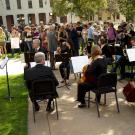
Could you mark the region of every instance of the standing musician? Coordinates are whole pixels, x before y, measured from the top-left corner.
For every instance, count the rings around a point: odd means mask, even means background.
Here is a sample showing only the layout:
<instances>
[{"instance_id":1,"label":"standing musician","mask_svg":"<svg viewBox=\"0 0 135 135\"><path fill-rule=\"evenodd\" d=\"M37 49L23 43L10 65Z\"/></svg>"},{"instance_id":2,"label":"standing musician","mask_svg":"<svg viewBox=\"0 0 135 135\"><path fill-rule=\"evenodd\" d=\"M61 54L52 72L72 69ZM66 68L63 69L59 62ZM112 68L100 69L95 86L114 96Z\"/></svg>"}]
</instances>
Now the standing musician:
<instances>
[{"instance_id":1,"label":"standing musician","mask_svg":"<svg viewBox=\"0 0 135 135\"><path fill-rule=\"evenodd\" d=\"M64 42L61 47L58 47L56 53L57 54L59 54L60 58L62 61L62 62L59 67L60 72L62 79L61 83L65 83L64 82L68 84L69 82L70 69L70 65L69 61L70 61L71 54L72 50L71 52L71 47L70 42L66 41L68 42Z\"/></svg>"},{"instance_id":2,"label":"standing musician","mask_svg":"<svg viewBox=\"0 0 135 135\"><path fill-rule=\"evenodd\" d=\"M90 64L85 66L83 70L83 75L79 82L78 83L77 102L78 100L81 104L77 106L80 108L87 106L86 105L85 100L85 96L86 92L90 91L91 90L95 90L93 89L97 87L97 80L100 74L108 72L107 71L107 64L105 58L101 56L102 52L100 47L98 46L94 46L91 51L91 58L92 60ZM101 94L97 95L97 99L99 103L100 101L101 95L99 95Z\"/></svg>"}]
</instances>

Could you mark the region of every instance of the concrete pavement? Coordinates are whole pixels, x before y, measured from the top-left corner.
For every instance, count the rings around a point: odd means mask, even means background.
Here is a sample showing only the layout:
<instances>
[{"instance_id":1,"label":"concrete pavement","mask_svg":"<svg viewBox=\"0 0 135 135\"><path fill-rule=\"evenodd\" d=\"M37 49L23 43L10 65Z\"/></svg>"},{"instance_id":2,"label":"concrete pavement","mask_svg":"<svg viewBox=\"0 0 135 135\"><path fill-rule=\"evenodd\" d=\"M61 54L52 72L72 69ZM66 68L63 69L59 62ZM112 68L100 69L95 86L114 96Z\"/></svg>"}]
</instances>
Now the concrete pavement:
<instances>
[{"instance_id":1,"label":"concrete pavement","mask_svg":"<svg viewBox=\"0 0 135 135\"><path fill-rule=\"evenodd\" d=\"M126 102L122 93L122 89L127 83L126 81L118 82L118 96L120 109L120 113L121 114L117 113L115 101L114 94L108 94L107 97L107 105L105 106L100 106L100 108L101 118L98 118L97 115L96 105L92 103L90 108L82 108L84 109L77 108L78 103L74 100L76 100L77 88L77 84L75 80L73 74L72 76L71 74L70 79L72 86L71 85L71 90L66 89L66 87L61 88L57 89L57 90L59 94L58 104L59 114L59 120L56 119L56 115L55 111L50 114L45 111L45 107L44 103L40 103L40 111L36 113L36 121L35 125L33 121L32 106L30 100L29 101L28 123L28 135L135 135L135 105L133 104L129 104ZM21 63L20 59L14 60L16 59L11 59L8 64L8 71L10 75L23 73L23 71L24 63ZM60 79L60 75L58 71L56 69L55 73L58 79ZM5 75L5 68L4 70L0 70L0 75ZM94 100L94 95L92 95L92 100Z\"/></svg>"},{"instance_id":2,"label":"concrete pavement","mask_svg":"<svg viewBox=\"0 0 135 135\"><path fill-rule=\"evenodd\" d=\"M56 113L54 112L50 114L46 113L44 103L41 103L41 109L40 111L36 113L36 122L34 125L33 119L31 102L29 102L29 122L28 135L134 135L135 133L134 127L135 125L135 104L131 105L126 102L122 93L122 88L128 83L125 81L119 82L118 85L118 96L120 109L120 113L117 113L114 95L113 93L107 95L107 105L105 106L100 106L100 108L101 118L98 118L97 115L96 105L92 103L90 108L82 108L84 109L77 108L78 103L76 102L77 86L75 79L74 81L74 76L71 76L70 78L72 85L71 90L67 90L66 87L61 88L57 90L59 94L58 104L59 114L59 120L56 119ZM59 72L55 71L56 76L60 79ZM94 95L92 95L92 99L94 100ZM103 103L103 98L102 101Z\"/></svg>"}]
</instances>

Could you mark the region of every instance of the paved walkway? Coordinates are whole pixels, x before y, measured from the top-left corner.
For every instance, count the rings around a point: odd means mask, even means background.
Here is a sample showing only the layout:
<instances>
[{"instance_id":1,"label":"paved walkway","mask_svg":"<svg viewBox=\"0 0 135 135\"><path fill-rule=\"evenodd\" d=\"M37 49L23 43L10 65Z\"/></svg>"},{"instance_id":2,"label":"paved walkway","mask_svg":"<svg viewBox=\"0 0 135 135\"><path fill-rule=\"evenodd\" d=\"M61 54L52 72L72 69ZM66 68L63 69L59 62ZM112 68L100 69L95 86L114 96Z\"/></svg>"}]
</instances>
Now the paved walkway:
<instances>
[{"instance_id":1,"label":"paved walkway","mask_svg":"<svg viewBox=\"0 0 135 135\"><path fill-rule=\"evenodd\" d=\"M108 94L107 97L107 105L105 106L100 106L101 117L100 120L97 116L97 113L95 104L91 103L91 107L89 108L85 108L81 109L77 108L76 95L77 85L75 79L74 81L74 76L71 76L70 78L72 85L71 90L67 90L65 87L58 89L57 90L59 94L58 104L59 112L59 120L56 119L56 115L55 111L50 114L45 112L45 105L42 103L40 104L41 108L39 112L36 113L36 123L33 122L32 107L30 100L29 102L28 123L28 135L135 135L135 105L133 104L128 104L125 100L123 96L122 91L123 86L128 82L124 81L120 82L118 84L118 94L120 109L120 114L117 113L116 108L114 96L114 94ZM19 60L13 60L13 59L9 61L8 66L8 71L10 75L23 73L23 68L24 64L18 59ZM4 70L0 70L0 75L5 75L5 68ZM60 76L58 70L55 71L56 76L60 79ZM94 99L94 95L92 95L93 100Z\"/></svg>"},{"instance_id":2,"label":"paved walkway","mask_svg":"<svg viewBox=\"0 0 135 135\"><path fill-rule=\"evenodd\" d=\"M59 94L58 104L59 112L59 120L56 119L56 113L54 112L50 114L46 113L44 103L41 103L41 109L40 111L36 113L36 123L33 122L32 107L31 102L29 102L29 126L28 131L29 135L133 135L135 134L134 130L135 122L134 116L135 118L135 106L127 104L127 103L124 98L122 92L122 87L128 82L124 81L118 83L118 94L120 109L120 115L116 110L116 106L115 101L114 94L108 94L107 97L107 105L105 106L100 106L101 116L101 118L98 118L95 104L91 103L91 107L89 108L82 108L84 109L77 108L76 95L76 86L77 86L73 76L71 76L72 87L71 90L67 90L65 87L57 90ZM57 77L60 78L59 73L58 71L55 71ZM92 97L93 97L94 100L94 94Z\"/></svg>"}]
</instances>

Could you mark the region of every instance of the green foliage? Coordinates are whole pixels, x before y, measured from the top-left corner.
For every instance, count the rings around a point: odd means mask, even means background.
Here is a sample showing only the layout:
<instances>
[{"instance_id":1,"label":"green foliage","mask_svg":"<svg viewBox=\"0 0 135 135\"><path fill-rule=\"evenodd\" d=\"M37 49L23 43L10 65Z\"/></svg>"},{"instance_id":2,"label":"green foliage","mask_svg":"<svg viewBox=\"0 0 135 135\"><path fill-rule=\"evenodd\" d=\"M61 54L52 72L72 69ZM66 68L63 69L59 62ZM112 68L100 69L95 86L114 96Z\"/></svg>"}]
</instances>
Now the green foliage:
<instances>
[{"instance_id":1,"label":"green foliage","mask_svg":"<svg viewBox=\"0 0 135 135\"><path fill-rule=\"evenodd\" d=\"M53 3L52 9L54 14L56 14L58 16L62 16L67 14L71 12L72 12L81 17L87 20L88 20L90 16L94 14L94 13L98 11L98 9L102 8L107 6L107 1L105 0L54 0Z\"/></svg>"},{"instance_id":2,"label":"green foliage","mask_svg":"<svg viewBox=\"0 0 135 135\"><path fill-rule=\"evenodd\" d=\"M133 19L135 12L135 7L134 9L135 4L135 0L118 0L118 1L120 12L126 16L127 20Z\"/></svg>"},{"instance_id":3,"label":"green foliage","mask_svg":"<svg viewBox=\"0 0 135 135\"><path fill-rule=\"evenodd\" d=\"M27 135L27 120L28 110L27 95L27 91L25 87L23 79L23 75L19 75L17 76L9 76L9 81L10 85L11 95L15 97L11 102L8 100L7 100L3 98L7 95L7 91L6 78L5 76L1 77L0 78L0 135Z\"/></svg>"},{"instance_id":4,"label":"green foliage","mask_svg":"<svg viewBox=\"0 0 135 135\"><path fill-rule=\"evenodd\" d=\"M67 15L69 11L70 11L72 6L71 5L68 1L64 0L54 0L52 5L52 9L53 13L54 14L60 17L61 16Z\"/></svg>"}]
</instances>

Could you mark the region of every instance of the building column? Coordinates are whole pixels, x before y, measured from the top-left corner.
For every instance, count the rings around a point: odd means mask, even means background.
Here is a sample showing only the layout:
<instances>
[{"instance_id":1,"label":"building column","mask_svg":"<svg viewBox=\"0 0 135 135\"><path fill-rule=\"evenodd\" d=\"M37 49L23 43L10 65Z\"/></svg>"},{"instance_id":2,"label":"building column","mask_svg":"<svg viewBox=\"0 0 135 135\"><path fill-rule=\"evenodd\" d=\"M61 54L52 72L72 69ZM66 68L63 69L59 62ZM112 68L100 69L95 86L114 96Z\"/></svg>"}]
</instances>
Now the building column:
<instances>
[{"instance_id":1,"label":"building column","mask_svg":"<svg viewBox=\"0 0 135 135\"><path fill-rule=\"evenodd\" d=\"M48 12L46 12L46 24L48 24L50 20L50 17Z\"/></svg>"},{"instance_id":2,"label":"building column","mask_svg":"<svg viewBox=\"0 0 135 135\"><path fill-rule=\"evenodd\" d=\"M29 24L28 21L28 15L26 14L24 14L25 22L26 25Z\"/></svg>"},{"instance_id":3,"label":"building column","mask_svg":"<svg viewBox=\"0 0 135 135\"><path fill-rule=\"evenodd\" d=\"M39 24L39 14L37 13L35 13L35 21L38 26Z\"/></svg>"},{"instance_id":4,"label":"building column","mask_svg":"<svg viewBox=\"0 0 135 135\"><path fill-rule=\"evenodd\" d=\"M14 21L14 25L17 25L18 24L17 19L17 15L15 13L13 16Z\"/></svg>"},{"instance_id":5,"label":"building column","mask_svg":"<svg viewBox=\"0 0 135 135\"><path fill-rule=\"evenodd\" d=\"M7 25L6 16L2 16L3 21L3 25L6 26L7 29Z\"/></svg>"}]
</instances>

